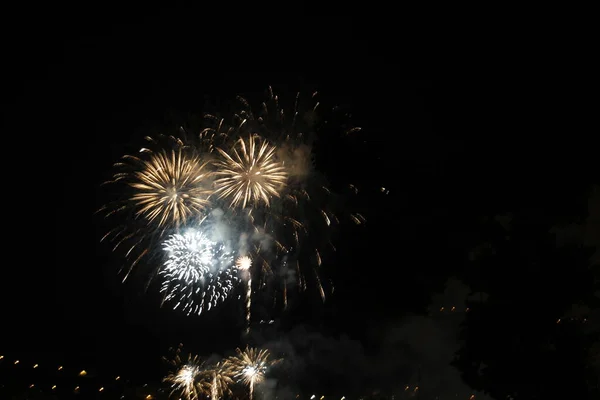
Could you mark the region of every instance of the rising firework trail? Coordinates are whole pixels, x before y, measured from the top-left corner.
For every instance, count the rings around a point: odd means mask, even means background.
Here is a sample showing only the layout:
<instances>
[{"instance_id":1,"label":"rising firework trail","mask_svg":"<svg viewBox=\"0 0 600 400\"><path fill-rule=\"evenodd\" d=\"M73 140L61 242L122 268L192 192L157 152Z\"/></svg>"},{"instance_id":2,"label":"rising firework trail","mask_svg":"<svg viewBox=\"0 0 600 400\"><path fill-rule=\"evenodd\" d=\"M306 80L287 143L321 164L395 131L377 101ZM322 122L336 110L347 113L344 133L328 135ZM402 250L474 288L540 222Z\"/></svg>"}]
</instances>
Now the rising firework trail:
<instances>
[{"instance_id":1,"label":"rising firework trail","mask_svg":"<svg viewBox=\"0 0 600 400\"><path fill-rule=\"evenodd\" d=\"M236 267L241 271L246 282L246 294L245 298L246 304L245 308L246 312L246 334L250 333L251 312L252 294L252 277L250 267L251 269L252 261L249 256L240 256L236 261Z\"/></svg>"}]
</instances>

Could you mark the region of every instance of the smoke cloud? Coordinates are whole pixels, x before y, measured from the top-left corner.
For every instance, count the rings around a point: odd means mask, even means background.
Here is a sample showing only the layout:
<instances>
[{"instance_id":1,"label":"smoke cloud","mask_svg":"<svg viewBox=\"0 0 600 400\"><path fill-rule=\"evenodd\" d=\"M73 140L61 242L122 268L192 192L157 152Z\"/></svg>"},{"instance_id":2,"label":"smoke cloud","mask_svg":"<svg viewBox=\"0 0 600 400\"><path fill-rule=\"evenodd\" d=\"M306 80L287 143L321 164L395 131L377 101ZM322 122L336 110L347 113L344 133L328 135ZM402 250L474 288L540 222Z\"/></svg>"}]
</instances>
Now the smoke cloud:
<instances>
[{"instance_id":1,"label":"smoke cloud","mask_svg":"<svg viewBox=\"0 0 600 400\"><path fill-rule=\"evenodd\" d=\"M445 293L433 297L430 316L410 316L373 327L367 341L362 343L345 335L334 337L317 332L306 326L298 326L282 336L274 327L272 332L263 332L261 337L254 338L261 347L269 348L274 357L283 357L283 361L257 390L257 397L265 400L278 399L294 399L298 394L308 399L314 393L317 399L323 395L340 397L345 396L349 399L379 393L386 396L394 395L396 399L416 398L417 394L423 399L448 398L467 399L475 393L477 400L489 400L484 394L475 392L463 383L459 371L450 364L460 344L458 340L459 326L464 318L465 302L470 292L468 287L458 280L452 279L447 282Z\"/></svg>"}]
</instances>

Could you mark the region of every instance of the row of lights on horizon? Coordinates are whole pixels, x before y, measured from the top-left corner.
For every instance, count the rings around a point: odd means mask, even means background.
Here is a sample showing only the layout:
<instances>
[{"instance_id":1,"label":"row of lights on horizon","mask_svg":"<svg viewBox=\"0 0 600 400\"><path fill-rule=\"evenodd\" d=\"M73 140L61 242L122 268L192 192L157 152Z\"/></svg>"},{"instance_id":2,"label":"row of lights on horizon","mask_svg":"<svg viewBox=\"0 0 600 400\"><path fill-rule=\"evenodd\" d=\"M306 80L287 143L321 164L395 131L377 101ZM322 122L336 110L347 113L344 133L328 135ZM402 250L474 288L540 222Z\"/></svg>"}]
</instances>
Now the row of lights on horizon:
<instances>
[{"instance_id":1,"label":"row of lights on horizon","mask_svg":"<svg viewBox=\"0 0 600 400\"><path fill-rule=\"evenodd\" d=\"M445 307L441 307L439 310L439 312L450 311L448 312L453 312L457 311L457 309L455 306L453 306L447 309ZM468 312L470 311L470 307L469 309L468 307L464 309L464 312ZM459 313L460 311L460 310L458 311Z\"/></svg>"},{"instance_id":2,"label":"row of lights on horizon","mask_svg":"<svg viewBox=\"0 0 600 400\"><path fill-rule=\"evenodd\" d=\"M410 387L408 384L404 389L405 392L413 392L415 393L419 391L419 386ZM86 370L81 370L77 375L84 378L88 374ZM320 400L334 399L334 397L328 396L327 398L323 395L318 398ZM145 398L147 400L151 400L155 398L151 394L147 394ZM79 393L80 389L80 386L77 386L73 389L75 393ZM100 393L106 391L103 385L98 390ZM16 360L12 363L15 365L19 365L21 360ZM52 385L50 389L53 391L57 389L57 385ZM37 363L32 366L32 369L36 369L40 366ZM310 398L310 400L316 400L317 396L313 394ZM36 388L36 384L32 384L28 387L31 389ZM475 395L471 395L468 400L475 400ZM62 371L64 369L62 365L57 368L58 371ZM344 395L338 400L348 400ZM115 381L121 380L121 376L116 376ZM0 362L4 359L4 355L0 355ZM300 399L300 394L295 397ZM443 311L444 307L439 311ZM148 386L145 383L144 387Z\"/></svg>"},{"instance_id":3,"label":"row of lights on horizon","mask_svg":"<svg viewBox=\"0 0 600 400\"><path fill-rule=\"evenodd\" d=\"M83 377L87 376L88 372L84 369L79 372L77 376ZM73 390L74 393L79 393L81 389L79 385L76 385ZM151 400L155 398L151 394L147 394L145 397L146 400ZM49 390L55 391L58 389L58 385L51 385ZM104 386L100 386L97 391L100 393L104 392L106 390ZM30 384L27 388L32 389L38 388L40 387L34 384ZM11 364L16 365L21 365L21 361L17 359ZM37 369L41 366L36 363L32 365L32 369ZM64 370L64 366L60 365L55 369L58 371ZM117 381L121 380L121 376L116 376L114 380ZM0 361L4 361L4 355L0 355ZM147 383L142 386L147 387ZM121 398L125 398L122 395Z\"/></svg>"},{"instance_id":4,"label":"row of lights on horizon","mask_svg":"<svg viewBox=\"0 0 600 400\"><path fill-rule=\"evenodd\" d=\"M471 394L468 399L469 400L476 400L476 396L473 394ZM313 394L310 398L310 400L316 400L317 396ZM317 400L326 400L326 396L322 396ZM339 400L346 400L346 396L342 396ZM406 391L410 390L410 386L406 386L405 391ZM414 389L415 393L419 388L417 385ZM296 398L299 399L301 395L297 395ZM391 399L394 400L396 396L392 396ZM362 400L365 398L361 398L358 400ZM330 399L334 398L330 396L329 399Z\"/></svg>"},{"instance_id":5,"label":"row of lights on horizon","mask_svg":"<svg viewBox=\"0 0 600 400\"><path fill-rule=\"evenodd\" d=\"M561 318L557 319L556 323L559 324L563 322L568 321L585 323L589 320L586 318L580 318L568 317L566 318ZM455 306L449 307L451 308L441 307L438 312L461 312ZM470 307L469 309L468 307L464 309L464 312L470 312Z\"/></svg>"},{"instance_id":6,"label":"row of lights on horizon","mask_svg":"<svg viewBox=\"0 0 600 400\"><path fill-rule=\"evenodd\" d=\"M81 370L78 374L79 376L84 377L88 374L86 370ZM17 365L21 364L19 359L18 361L18 359L13 362L13 365ZM40 365L36 363L32 366L32 369L37 369ZM61 365L62 366L58 366L57 371L61 371L65 368ZM117 381L121 379L121 377L116 375L115 380ZM0 355L0 361L4 360L4 355Z\"/></svg>"},{"instance_id":7,"label":"row of lights on horizon","mask_svg":"<svg viewBox=\"0 0 600 400\"><path fill-rule=\"evenodd\" d=\"M407 385L404 389L405 392L410 392L417 393L419 390L419 386L410 387L412 386ZM476 398L475 394L471 394L468 399L469 400L475 400ZM318 396L313 394L310 398L309 400L316 400ZM318 400L326 400L326 396L322 395ZM342 396L339 400L346 400L346 396ZM328 399L333 399L333 397L329 395ZM299 399L301 395L297 395L296 398ZM391 399L394 400L396 396L392 396ZM363 400L363 398L358 399Z\"/></svg>"}]
</instances>

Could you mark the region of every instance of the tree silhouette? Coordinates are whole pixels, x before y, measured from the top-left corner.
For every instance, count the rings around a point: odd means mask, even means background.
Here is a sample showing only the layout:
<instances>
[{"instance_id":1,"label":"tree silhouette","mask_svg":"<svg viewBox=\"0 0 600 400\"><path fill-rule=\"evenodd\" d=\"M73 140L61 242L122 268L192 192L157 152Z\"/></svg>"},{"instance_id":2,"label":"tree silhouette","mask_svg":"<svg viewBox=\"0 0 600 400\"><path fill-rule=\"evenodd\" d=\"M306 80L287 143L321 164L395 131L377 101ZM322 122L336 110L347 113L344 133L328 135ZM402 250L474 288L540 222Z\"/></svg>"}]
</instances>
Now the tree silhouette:
<instances>
[{"instance_id":1,"label":"tree silhouette","mask_svg":"<svg viewBox=\"0 0 600 400\"><path fill-rule=\"evenodd\" d=\"M468 305L469 311L460 336L464 343L456 356L455 365L462 371L465 382L477 390L483 390L498 399L505 399L509 396L516 399L559 398L587 398L592 387L597 384L597 375L594 382L589 365L589 351L594 337L583 328L582 320L564 318L574 305L586 305L592 308L598 299L594 297L595 283L589 260L594 251L579 244L558 244L552 229L558 221L547 208L543 210L528 209L516 212L507 217L488 219L479 228L481 240L471 253L471 260L465 279L475 290L486 295L473 296Z\"/></svg>"}]
</instances>

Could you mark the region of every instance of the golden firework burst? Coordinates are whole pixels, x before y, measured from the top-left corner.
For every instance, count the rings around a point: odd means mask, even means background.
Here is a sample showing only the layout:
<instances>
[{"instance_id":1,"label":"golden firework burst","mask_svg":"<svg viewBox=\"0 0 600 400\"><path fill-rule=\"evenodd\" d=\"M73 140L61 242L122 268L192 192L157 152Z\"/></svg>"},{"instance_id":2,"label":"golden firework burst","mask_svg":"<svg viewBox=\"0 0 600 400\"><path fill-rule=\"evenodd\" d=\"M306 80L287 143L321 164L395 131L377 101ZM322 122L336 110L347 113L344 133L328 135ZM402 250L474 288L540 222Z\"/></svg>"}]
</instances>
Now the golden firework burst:
<instances>
[{"instance_id":1,"label":"golden firework burst","mask_svg":"<svg viewBox=\"0 0 600 400\"><path fill-rule=\"evenodd\" d=\"M263 138L258 135L253 135L246 139L238 139L229 153L219 147L218 151L223 158L217 162L217 170L216 174L219 178L215 180L216 192L220 198L229 199L231 207L240 206L244 209L249 203L258 204L263 203L269 207L271 197L279 197L281 189L285 186L288 175L283 164L276 159L276 147L272 146Z\"/></svg>"},{"instance_id":2,"label":"golden firework burst","mask_svg":"<svg viewBox=\"0 0 600 400\"><path fill-rule=\"evenodd\" d=\"M221 399L228 395L232 395L231 386L235 383L233 379L234 375L232 367L228 362L219 362L218 363L204 371L204 380L201 385L204 394L210 397L211 400L216 400Z\"/></svg>"},{"instance_id":3,"label":"golden firework burst","mask_svg":"<svg viewBox=\"0 0 600 400\"><path fill-rule=\"evenodd\" d=\"M253 399L254 387L257 384L264 381L266 372L269 367L274 365L282 360L269 360L270 354L267 349L262 349L246 347L244 351L236 349L237 355L228 358L227 362L231 369L235 377L249 387L249 396L251 400Z\"/></svg>"},{"instance_id":4,"label":"golden firework burst","mask_svg":"<svg viewBox=\"0 0 600 400\"><path fill-rule=\"evenodd\" d=\"M141 169L133 172L131 178L130 186L134 188L135 192L130 199L137 208L136 215L143 215L150 222L157 221L159 227L170 224L177 226L185 223L188 219L201 213L209 203L209 197L212 192L208 183L210 172L206 167L207 163L202 161L199 156L187 154L182 150L163 151L152 153L148 161L135 157L131 157L141 165Z\"/></svg>"},{"instance_id":5,"label":"golden firework burst","mask_svg":"<svg viewBox=\"0 0 600 400\"><path fill-rule=\"evenodd\" d=\"M169 383L170 383L172 389L171 394L178 393L186 399L184 400L198 400L202 389L199 380L202 376L202 364L197 356L188 355L187 358L182 357L182 344L176 350L174 359L169 361L170 365L176 369L162 380Z\"/></svg>"}]
</instances>

